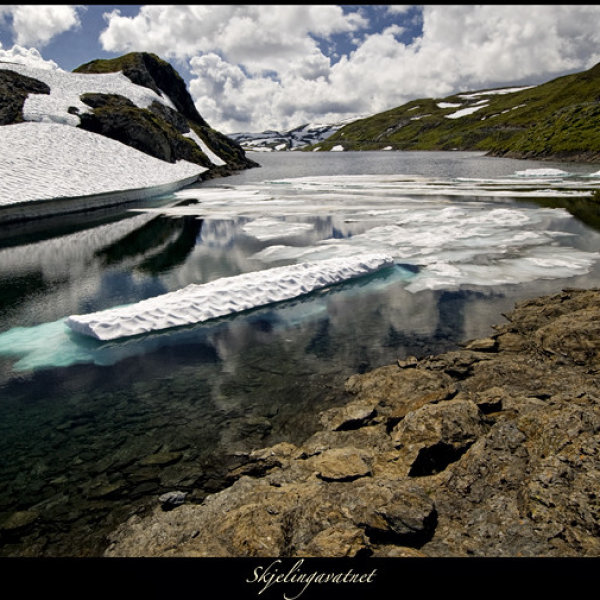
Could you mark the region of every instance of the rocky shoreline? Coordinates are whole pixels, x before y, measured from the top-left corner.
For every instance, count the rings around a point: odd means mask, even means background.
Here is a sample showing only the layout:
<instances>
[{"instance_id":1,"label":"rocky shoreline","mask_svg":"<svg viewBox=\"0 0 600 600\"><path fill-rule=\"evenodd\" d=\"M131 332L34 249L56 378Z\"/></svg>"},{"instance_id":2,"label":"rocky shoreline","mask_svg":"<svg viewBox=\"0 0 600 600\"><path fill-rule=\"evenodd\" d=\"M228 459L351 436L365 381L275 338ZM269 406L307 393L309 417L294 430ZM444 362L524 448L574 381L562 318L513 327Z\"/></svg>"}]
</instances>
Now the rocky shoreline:
<instances>
[{"instance_id":1,"label":"rocky shoreline","mask_svg":"<svg viewBox=\"0 0 600 600\"><path fill-rule=\"evenodd\" d=\"M113 532L105 556L378 556L391 557L414 556L600 556L600 454L600 384L600 290L566 290L554 295L520 302L490 338L475 340L443 355L407 359L346 380L347 404L321 413L322 429L299 446L285 443L250 453L244 464L230 473L230 486L197 504L186 503L180 494L175 503L161 502L148 516L135 515Z\"/></svg>"}]
</instances>

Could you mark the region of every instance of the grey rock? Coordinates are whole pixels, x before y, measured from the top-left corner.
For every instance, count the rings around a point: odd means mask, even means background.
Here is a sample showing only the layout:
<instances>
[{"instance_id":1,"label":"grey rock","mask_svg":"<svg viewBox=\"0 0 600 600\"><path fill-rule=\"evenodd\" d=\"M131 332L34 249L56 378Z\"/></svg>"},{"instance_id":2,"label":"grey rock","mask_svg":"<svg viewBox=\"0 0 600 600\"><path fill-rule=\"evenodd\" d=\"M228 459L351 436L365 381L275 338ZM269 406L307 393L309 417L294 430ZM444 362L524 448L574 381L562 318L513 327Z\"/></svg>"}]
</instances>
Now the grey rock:
<instances>
[{"instance_id":1,"label":"grey rock","mask_svg":"<svg viewBox=\"0 0 600 600\"><path fill-rule=\"evenodd\" d=\"M179 491L173 491L162 494L158 499L163 510L169 510L184 503L187 493Z\"/></svg>"}]
</instances>

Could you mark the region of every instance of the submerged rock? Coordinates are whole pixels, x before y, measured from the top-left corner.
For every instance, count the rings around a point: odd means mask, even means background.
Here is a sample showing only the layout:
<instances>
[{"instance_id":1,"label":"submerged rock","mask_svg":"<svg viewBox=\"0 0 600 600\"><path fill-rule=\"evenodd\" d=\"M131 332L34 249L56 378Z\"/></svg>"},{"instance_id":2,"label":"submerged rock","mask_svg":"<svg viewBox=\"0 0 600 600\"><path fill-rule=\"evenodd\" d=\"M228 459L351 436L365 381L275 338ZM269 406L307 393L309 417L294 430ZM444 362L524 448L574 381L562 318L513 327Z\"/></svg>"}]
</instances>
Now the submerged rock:
<instances>
[{"instance_id":1,"label":"submerged rock","mask_svg":"<svg viewBox=\"0 0 600 600\"><path fill-rule=\"evenodd\" d=\"M533 556L600 556L600 453L600 386L597 379L600 312L600 291L571 291L519 304L489 339L469 343L464 349L417 361L416 365L393 365L349 378L346 387L350 403L320 415L324 428L297 447L286 443L251 453L231 477L232 486L207 497L201 505L182 505L166 513L158 507L145 517L135 516L112 533L106 556Z\"/></svg>"}]
</instances>

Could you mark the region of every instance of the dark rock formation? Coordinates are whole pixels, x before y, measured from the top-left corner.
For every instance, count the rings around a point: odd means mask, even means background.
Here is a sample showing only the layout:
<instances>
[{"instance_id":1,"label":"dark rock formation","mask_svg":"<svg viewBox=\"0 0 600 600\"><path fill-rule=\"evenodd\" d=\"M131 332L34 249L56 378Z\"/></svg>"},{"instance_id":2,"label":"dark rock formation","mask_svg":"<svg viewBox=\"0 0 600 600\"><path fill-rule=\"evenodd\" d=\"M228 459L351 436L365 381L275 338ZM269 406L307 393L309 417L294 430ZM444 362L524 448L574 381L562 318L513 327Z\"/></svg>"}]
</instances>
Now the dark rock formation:
<instances>
[{"instance_id":1,"label":"dark rock formation","mask_svg":"<svg viewBox=\"0 0 600 600\"><path fill-rule=\"evenodd\" d=\"M0 126L16 123L23 122L23 105L29 93L44 94L50 94L50 88L44 83L40 81L7 69L0 69Z\"/></svg>"},{"instance_id":2,"label":"dark rock formation","mask_svg":"<svg viewBox=\"0 0 600 600\"><path fill-rule=\"evenodd\" d=\"M121 71L134 83L151 89L160 95L167 96L179 112L186 118L202 126L208 126L197 110L187 90L184 80L171 65L154 54L143 52L134 52L114 59L98 59L84 64L74 69L74 73L108 73Z\"/></svg>"},{"instance_id":3,"label":"dark rock formation","mask_svg":"<svg viewBox=\"0 0 600 600\"><path fill-rule=\"evenodd\" d=\"M184 118L174 111L154 102L150 109L140 109L124 96L94 93L96 94L82 94L81 100L94 109L92 113L81 113L80 118L80 127L89 131L103 135L121 142L159 159L173 163L179 160L186 160L208 168L213 166L211 162L194 141L182 135L181 129L188 128L183 132L190 131Z\"/></svg>"},{"instance_id":4,"label":"dark rock formation","mask_svg":"<svg viewBox=\"0 0 600 600\"><path fill-rule=\"evenodd\" d=\"M555 556L600 556L600 453L600 386L597 379L600 368L600 290L568 290L556 295L520 303L492 337L467 343L464 349L378 369L347 380L348 404L322 413L323 428L299 447L286 443L251 453L246 463L230 473L230 487L206 498L201 505L185 504L167 513L158 508L144 517L135 515L112 534L107 556Z\"/></svg>"},{"instance_id":5,"label":"dark rock formation","mask_svg":"<svg viewBox=\"0 0 600 600\"><path fill-rule=\"evenodd\" d=\"M133 52L118 58L94 60L75 69L75 73L106 73L122 71L133 83L144 86L171 100L177 112L156 101L149 109L126 107L116 101L113 95L108 105L106 100L89 97L108 96L100 94L86 94L85 103L95 103L93 116L82 115L82 127L127 143L130 138L133 147L170 162L183 159L204 166L210 166L210 170L203 174L203 179L231 174L235 170L259 166L247 157L238 143L210 127L198 112L182 78L171 65L154 54ZM227 165L214 166L193 141L180 135L192 129ZM148 134L142 134L139 128L148 126ZM127 133L119 133L123 128L134 136L129 138Z\"/></svg>"}]
</instances>

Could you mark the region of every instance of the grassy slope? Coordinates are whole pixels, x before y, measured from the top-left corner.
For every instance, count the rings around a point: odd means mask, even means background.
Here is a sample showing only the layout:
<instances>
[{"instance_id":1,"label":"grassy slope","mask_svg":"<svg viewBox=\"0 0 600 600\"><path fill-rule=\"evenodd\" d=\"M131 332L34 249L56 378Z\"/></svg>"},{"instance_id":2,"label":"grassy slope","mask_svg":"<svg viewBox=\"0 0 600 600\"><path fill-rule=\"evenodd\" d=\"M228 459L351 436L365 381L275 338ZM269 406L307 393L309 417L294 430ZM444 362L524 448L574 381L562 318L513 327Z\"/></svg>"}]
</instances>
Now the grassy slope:
<instances>
[{"instance_id":1,"label":"grassy slope","mask_svg":"<svg viewBox=\"0 0 600 600\"><path fill-rule=\"evenodd\" d=\"M465 100L457 94L441 99L419 99L393 109L347 125L323 142L310 146L307 151L319 146L323 151L341 143L346 150L373 150L388 147L400 150L483 150L499 155L537 157L555 157L600 160L600 64L587 71L562 77L532 88L508 94L483 96ZM458 108L438 108L438 101L461 103L463 109L485 98L490 104L467 116L449 120L444 116L454 113ZM421 115L419 120L410 120Z\"/></svg>"}]
</instances>

